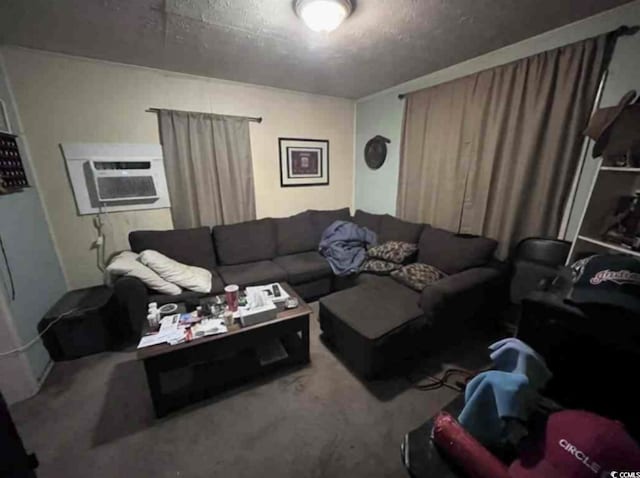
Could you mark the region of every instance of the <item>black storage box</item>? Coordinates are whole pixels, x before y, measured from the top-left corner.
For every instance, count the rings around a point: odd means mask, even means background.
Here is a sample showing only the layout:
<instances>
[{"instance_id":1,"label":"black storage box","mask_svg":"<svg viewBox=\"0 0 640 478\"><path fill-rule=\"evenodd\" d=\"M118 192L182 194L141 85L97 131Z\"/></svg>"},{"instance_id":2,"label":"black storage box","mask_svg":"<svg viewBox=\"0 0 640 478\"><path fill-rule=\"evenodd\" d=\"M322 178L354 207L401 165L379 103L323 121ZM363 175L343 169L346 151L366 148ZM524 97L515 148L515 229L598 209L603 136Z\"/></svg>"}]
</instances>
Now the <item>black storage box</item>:
<instances>
[{"instance_id":1,"label":"black storage box","mask_svg":"<svg viewBox=\"0 0 640 478\"><path fill-rule=\"evenodd\" d=\"M111 288L104 286L97 286L68 292L52 307L38 325L38 330L41 334L53 322L60 317L43 336L43 342L53 360L57 361L72 359L112 349L120 345L126 334L122 324L120 324L116 301Z\"/></svg>"}]
</instances>

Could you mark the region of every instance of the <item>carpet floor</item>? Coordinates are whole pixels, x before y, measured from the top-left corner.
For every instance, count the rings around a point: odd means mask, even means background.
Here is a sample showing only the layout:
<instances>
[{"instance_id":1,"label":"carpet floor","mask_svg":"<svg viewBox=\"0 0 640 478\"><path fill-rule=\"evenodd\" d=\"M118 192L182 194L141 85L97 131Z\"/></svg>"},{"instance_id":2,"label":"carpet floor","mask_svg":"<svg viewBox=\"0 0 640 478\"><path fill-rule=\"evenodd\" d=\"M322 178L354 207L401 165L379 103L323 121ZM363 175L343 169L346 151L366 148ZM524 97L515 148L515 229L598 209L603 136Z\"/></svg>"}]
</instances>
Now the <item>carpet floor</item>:
<instances>
[{"instance_id":1,"label":"carpet floor","mask_svg":"<svg viewBox=\"0 0 640 478\"><path fill-rule=\"evenodd\" d=\"M158 420L154 418L143 369L132 351L100 354L73 361L56 363L38 395L11 407L11 411L26 447L37 454L40 464L37 473L40 478L107 477L294 477L408 477L400 459L400 444L404 434L427 420L457 395L447 387L426 393L411 386L416 377L364 382L358 379L319 338L319 328L316 317L311 317L311 365L290 370L227 392ZM419 361L418 374L436 374L448 365L472 368L483 366L487 359L486 345L496 337L473 338L472 344L455 339L440 352Z\"/></svg>"}]
</instances>

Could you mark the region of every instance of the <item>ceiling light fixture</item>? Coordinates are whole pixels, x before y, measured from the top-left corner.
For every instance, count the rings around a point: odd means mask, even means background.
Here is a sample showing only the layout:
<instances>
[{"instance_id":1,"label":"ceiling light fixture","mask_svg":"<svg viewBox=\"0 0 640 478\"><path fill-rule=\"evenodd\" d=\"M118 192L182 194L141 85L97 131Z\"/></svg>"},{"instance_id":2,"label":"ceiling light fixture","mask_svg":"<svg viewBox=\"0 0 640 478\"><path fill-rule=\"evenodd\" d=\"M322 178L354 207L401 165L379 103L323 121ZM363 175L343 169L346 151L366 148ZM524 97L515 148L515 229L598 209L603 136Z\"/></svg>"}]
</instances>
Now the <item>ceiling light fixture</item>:
<instances>
[{"instance_id":1,"label":"ceiling light fixture","mask_svg":"<svg viewBox=\"0 0 640 478\"><path fill-rule=\"evenodd\" d=\"M334 30L348 17L352 10L352 3L348 0L297 0L295 8L298 15L310 29L319 32L330 32Z\"/></svg>"}]
</instances>

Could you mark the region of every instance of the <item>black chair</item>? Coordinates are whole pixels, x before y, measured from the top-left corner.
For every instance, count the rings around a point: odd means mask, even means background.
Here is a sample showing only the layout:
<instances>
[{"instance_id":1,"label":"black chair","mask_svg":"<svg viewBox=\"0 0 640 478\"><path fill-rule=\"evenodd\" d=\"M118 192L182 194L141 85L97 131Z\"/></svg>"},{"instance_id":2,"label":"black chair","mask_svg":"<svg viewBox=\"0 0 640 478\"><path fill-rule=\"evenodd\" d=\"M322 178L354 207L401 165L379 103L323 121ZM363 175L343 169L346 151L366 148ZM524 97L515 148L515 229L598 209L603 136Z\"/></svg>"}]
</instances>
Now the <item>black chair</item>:
<instances>
[{"instance_id":1,"label":"black chair","mask_svg":"<svg viewBox=\"0 0 640 478\"><path fill-rule=\"evenodd\" d=\"M510 259L510 306L507 312L506 322L509 327L514 326L518 323L521 312L521 304L523 299L533 292L546 289L548 284L555 278L559 270L565 263L570 251L571 243L563 240L535 237L524 239L517 244Z\"/></svg>"},{"instance_id":2,"label":"black chair","mask_svg":"<svg viewBox=\"0 0 640 478\"><path fill-rule=\"evenodd\" d=\"M565 264L571 246L571 242L555 239L533 237L524 239L517 244L510 262L511 268L511 275L510 296L512 304L521 304L523 298L532 292L541 289L546 281L551 280L556 276L559 268Z\"/></svg>"}]
</instances>

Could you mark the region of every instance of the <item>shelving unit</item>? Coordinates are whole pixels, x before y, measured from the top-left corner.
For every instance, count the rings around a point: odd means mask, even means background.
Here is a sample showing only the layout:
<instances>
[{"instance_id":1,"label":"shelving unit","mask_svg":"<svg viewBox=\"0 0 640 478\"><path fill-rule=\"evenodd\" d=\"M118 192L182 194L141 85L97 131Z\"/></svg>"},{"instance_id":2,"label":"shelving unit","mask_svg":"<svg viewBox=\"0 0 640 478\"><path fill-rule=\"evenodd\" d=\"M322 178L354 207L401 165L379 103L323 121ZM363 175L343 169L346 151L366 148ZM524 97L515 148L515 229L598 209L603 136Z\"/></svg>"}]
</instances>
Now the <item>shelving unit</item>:
<instances>
[{"instance_id":1,"label":"shelving unit","mask_svg":"<svg viewBox=\"0 0 640 478\"><path fill-rule=\"evenodd\" d=\"M603 166L599 169L602 171L622 172L625 173L640 173L640 168L615 167L607 166Z\"/></svg>"},{"instance_id":2,"label":"shelving unit","mask_svg":"<svg viewBox=\"0 0 640 478\"><path fill-rule=\"evenodd\" d=\"M567 260L567 265L573 263L577 256L587 253L621 253L640 258L640 252L629 249L619 244L615 244L602 239L608 223L613 219L613 214L620 196L628 195L632 196L640 187L640 168L634 168L607 166L602 166L602 160L598 159L598 171L592 183L587 204L585 208Z\"/></svg>"},{"instance_id":3,"label":"shelving unit","mask_svg":"<svg viewBox=\"0 0 640 478\"><path fill-rule=\"evenodd\" d=\"M11 134L0 132L0 193L5 194L21 191L24 188L29 186L17 141L16 136Z\"/></svg>"},{"instance_id":4,"label":"shelving unit","mask_svg":"<svg viewBox=\"0 0 640 478\"><path fill-rule=\"evenodd\" d=\"M578 236L578 239L597 246L615 251L620 252L626 253L640 258L640 252L635 251L627 249L618 245L591 238L584 236Z\"/></svg>"}]
</instances>

